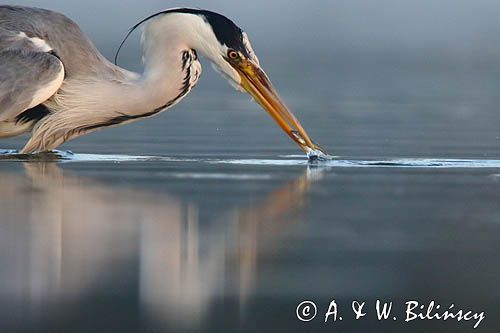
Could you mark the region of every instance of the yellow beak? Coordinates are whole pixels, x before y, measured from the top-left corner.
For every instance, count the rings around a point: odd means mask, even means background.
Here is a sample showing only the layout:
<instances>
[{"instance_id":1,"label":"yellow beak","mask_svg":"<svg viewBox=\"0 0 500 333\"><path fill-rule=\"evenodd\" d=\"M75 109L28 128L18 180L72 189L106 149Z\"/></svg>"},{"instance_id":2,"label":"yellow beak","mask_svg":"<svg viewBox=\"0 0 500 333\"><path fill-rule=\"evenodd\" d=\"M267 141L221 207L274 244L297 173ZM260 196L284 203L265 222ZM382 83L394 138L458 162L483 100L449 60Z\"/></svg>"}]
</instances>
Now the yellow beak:
<instances>
[{"instance_id":1,"label":"yellow beak","mask_svg":"<svg viewBox=\"0 0 500 333\"><path fill-rule=\"evenodd\" d=\"M310 138L298 120L289 110L285 105L274 88L270 80L264 71L257 64L252 61L247 59L243 59L234 64L230 62L235 70L240 74L242 87L264 108L291 139L295 141L304 152L311 158L317 157L326 158L327 155L320 146L314 143Z\"/></svg>"}]
</instances>

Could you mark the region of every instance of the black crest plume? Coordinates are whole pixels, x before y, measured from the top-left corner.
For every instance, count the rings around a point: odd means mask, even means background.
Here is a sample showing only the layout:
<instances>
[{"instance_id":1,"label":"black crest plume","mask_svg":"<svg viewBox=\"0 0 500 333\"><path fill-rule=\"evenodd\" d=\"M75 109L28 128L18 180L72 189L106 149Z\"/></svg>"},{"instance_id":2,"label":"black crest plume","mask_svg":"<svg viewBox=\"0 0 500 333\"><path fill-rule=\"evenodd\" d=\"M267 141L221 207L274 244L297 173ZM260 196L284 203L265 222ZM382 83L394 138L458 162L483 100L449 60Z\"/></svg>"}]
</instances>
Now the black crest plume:
<instances>
[{"instance_id":1,"label":"black crest plume","mask_svg":"<svg viewBox=\"0 0 500 333\"><path fill-rule=\"evenodd\" d=\"M198 15L202 17L206 22L210 24L216 37L221 44L225 44L227 47L242 52L245 56L249 56L243 42L243 31L232 21L226 17L220 14L206 10L190 8L176 8L158 12L147 17L136 24L130 29L120 45L115 55L114 62L116 65L119 53L129 36L140 26L144 23L158 16L173 13L184 13Z\"/></svg>"}]
</instances>

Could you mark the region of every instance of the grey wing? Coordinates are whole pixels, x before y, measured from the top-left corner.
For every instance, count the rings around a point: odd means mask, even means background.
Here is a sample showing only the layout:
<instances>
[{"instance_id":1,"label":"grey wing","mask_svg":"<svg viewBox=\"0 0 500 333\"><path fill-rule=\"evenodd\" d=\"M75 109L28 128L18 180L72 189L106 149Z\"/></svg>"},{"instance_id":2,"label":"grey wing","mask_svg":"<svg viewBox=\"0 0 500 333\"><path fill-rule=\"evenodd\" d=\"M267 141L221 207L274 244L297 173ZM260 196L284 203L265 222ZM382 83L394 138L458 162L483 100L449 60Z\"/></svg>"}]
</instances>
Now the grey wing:
<instances>
[{"instance_id":1,"label":"grey wing","mask_svg":"<svg viewBox=\"0 0 500 333\"><path fill-rule=\"evenodd\" d=\"M56 93L59 89L64 79L64 67L61 61L54 55L50 53L50 48L40 39L29 38L22 33L15 33L0 28L0 121L5 121L13 119L23 112L44 102Z\"/></svg>"}]
</instances>

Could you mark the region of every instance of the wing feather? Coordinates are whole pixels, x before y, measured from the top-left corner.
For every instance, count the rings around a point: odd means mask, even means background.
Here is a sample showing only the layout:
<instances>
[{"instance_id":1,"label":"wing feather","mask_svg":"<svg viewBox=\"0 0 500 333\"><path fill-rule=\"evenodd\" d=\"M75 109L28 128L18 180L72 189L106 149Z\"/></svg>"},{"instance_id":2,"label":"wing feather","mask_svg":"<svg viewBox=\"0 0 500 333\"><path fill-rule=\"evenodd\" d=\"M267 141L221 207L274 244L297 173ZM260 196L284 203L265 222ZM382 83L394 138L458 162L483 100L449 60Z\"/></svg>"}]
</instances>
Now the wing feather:
<instances>
[{"instance_id":1,"label":"wing feather","mask_svg":"<svg viewBox=\"0 0 500 333\"><path fill-rule=\"evenodd\" d=\"M23 112L44 102L56 93L59 89L64 79L64 67L61 61L54 55L50 53L50 47L42 40L38 38L30 38L22 32L13 32L0 28L0 121L6 121L14 118Z\"/></svg>"}]
</instances>

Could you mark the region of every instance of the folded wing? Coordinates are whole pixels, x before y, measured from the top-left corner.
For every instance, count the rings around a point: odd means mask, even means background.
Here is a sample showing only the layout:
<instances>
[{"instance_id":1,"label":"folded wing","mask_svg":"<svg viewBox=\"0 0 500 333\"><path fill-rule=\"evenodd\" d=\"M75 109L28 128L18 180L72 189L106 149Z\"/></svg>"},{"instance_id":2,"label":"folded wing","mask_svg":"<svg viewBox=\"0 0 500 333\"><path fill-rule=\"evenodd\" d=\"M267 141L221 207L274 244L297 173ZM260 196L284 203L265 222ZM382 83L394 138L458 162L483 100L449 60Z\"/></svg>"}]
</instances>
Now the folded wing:
<instances>
[{"instance_id":1,"label":"folded wing","mask_svg":"<svg viewBox=\"0 0 500 333\"><path fill-rule=\"evenodd\" d=\"M62 63L45 41L39 38L27 36L24 32L11 31L0 28L0 121L11 121L27 110L31 109L51 98L59 89L64 79L64 67Z\"/></svg>"}]
</instances>

